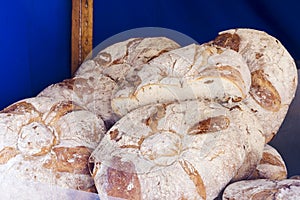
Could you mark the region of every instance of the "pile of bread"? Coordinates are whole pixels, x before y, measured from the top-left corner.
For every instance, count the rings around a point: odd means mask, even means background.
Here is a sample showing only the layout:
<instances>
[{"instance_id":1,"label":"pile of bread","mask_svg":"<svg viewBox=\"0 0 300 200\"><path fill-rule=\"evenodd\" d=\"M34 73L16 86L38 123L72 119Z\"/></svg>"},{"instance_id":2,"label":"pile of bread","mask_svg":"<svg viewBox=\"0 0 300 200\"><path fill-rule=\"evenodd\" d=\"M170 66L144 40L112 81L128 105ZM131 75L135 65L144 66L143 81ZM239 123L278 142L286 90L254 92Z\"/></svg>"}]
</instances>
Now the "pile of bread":
<instances>
[{"instance_id":1,"label":"pile of bread","mask_svg":"<svg viewBox=\"0 0 300 200\"><path fill-rule=\"evenodd\" d=\"M298 81L296 66L291 56L278 40L264 32L251 29L233 29L222 32L213 40L202 45L194 44L181 47L174 41L164 37L134 38L114 44L102 50L93 58L84 62L72 78L47 87L36 97L22 100L11 105L0 112L0 179L2 183L9 179L34 181L57 185L61 187L98 193L101 199L112 197L124 199L246 199L294 199L300 195L300 180L287 178L287 171L284 161L276 150L268 144L280 127L294 97Z\"/></svg>"}]
</instances>

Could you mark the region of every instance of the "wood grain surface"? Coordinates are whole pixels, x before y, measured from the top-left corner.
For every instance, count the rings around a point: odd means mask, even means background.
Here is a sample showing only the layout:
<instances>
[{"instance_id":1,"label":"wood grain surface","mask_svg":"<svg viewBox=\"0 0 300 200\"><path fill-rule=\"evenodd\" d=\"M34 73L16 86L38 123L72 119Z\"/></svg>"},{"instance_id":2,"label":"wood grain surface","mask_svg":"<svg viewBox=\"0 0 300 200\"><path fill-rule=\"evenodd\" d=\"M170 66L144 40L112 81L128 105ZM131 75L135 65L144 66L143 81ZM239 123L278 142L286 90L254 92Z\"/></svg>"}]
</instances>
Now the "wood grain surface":
<instances>
[{"instance_id":1,"label":"wood grain surface","mask_svg":"<svg viewBox=\"0 0 300 200\"><path fill-rule=\"evenodd\" d=\"M72 42L71 49L71 71L72 75L73 75L82 62L88 57L92 50L93 46L93 0L72 0L72 29L71 38Z\"/></svg>"}]
</instances>

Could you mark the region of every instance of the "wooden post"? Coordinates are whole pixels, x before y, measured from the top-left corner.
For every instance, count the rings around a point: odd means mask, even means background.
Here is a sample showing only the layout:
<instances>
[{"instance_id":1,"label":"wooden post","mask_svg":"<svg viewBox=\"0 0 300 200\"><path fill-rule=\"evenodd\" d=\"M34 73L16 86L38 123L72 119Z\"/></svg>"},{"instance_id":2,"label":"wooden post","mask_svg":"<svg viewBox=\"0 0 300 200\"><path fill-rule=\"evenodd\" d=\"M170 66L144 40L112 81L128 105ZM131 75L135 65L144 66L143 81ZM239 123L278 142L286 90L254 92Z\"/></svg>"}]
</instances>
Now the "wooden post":
<instances>
[{"instance_id":1,"label":"wooden post","mask_svg":"<svg viewBox=\"0 0 300 200\"><path fill-rule=\"evenodd\" d=\"M93 0L72 0L72 24L71 43L72 41L71 50L71 71L72 77L77 69L88 56L91 56L93 45Z\"/></svg>"}]
</instances>

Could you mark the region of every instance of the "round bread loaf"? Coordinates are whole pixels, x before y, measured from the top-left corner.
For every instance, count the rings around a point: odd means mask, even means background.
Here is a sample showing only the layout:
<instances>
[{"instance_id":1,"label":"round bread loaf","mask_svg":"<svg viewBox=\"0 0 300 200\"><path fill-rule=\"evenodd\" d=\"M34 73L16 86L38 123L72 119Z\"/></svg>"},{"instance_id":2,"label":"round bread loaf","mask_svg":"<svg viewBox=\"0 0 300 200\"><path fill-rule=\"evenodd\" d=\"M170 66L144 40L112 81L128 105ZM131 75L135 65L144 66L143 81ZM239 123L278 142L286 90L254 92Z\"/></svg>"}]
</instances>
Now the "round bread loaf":
<instances>
[{"instance_id":1,"label":"round bread loaf","mask_svg":"<svg viewBox=\"0 0 300 200\"><path fill-rule=\"evenodd\" d=\"M20 181L33 181L56 185L60 187L83 190L88 190L92 188L94 184L92 177L90 175L87 163L89 156L98 144L103 136L105 131L104 123L98 116L86 110L70 101L62 101L45 97L37 97L22 100L11 105L0 112L0 178L2 182L13 179L16 184Z\"/></svg>"},{"instance_id":2,"label":"round bread loaf","mask_svg":"<svg viewBox=\"0 0 300 200\"><path fill-rule=\"evenodd\" d=\"M266 139L266 143L270 141L277 132L283 121L287 112L289 105L294 97L298 81L297 70L294 60L283 45L274 37L262 31L251 29L232 29L221 32L210 44L211 44L232 49L240 53L247 63L251 74L251 88L248 97L244 101L252 110L260 121L264 124L264 132Z\"/></svg>"},{"instance_id":3,"label":"round bread loaf","mask_svg":"<svg viewBox=\"0 0 300 200\"><path fill-rule=\"evenodd\" d=\"M223 200L295 200L299 199L300 193L300 180L288 179L277 181L265 179L259 179L255 180L247 180L234 183L229 185L225 190L223 194Z\"/></svg>"},{"instance_id":4,"label":"round bread loaf","mask_svg":"<svg viewBox=\"0 0 300 200\"><path fill-rule=\"evenodd\" d=\"M142 66L138 72L134 71L134 74L127 74L141 81L135 81L127 82L117 91L112 100L112 107L115 113L122 116L134 109L146 105L156 103L163 103L175 101L180 101L198 99L210 99L218 101L240 101L245 98L249 91L251 82L250 73L247 65L244 61L241 55L230 49L218 48L207 45L200 45L192 44L188 46L167 52L152 60L147 64Z\"/></svg>"},{"instance_id":5,"label":"round bread loaf","mask_svg":"<svg viewBox=\"0 0 300 200\"><path fill-rule=\"evenodd\" d=\"M129 113L119 120L106 134L99 145L92 154L90 161L94 167L93 174L94 180L101 199L109 196L127 199L214 199L219 193L238 172L247 159L255 159L251 163L259 163L264 145L264 139L258 122L248 112L237 109L226 108L217 103L196 101L185 101L180 103L157 104L141 107ZM242 170L247 171L245 165ZM247 166L251 169L256 166Z\"/></svg>"}]
</instances>

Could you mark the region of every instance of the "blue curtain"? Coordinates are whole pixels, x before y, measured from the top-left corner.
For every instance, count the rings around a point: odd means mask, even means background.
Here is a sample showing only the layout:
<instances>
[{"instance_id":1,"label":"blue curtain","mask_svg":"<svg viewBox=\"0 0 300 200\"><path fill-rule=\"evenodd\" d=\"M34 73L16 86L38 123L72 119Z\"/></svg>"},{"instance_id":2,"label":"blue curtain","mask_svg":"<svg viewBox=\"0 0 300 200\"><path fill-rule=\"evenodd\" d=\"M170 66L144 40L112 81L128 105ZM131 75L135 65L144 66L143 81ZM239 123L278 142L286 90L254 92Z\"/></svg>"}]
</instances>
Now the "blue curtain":
<instances>
[{"instance_id":1,"label":"blue curtain","mask_svg":"<svg viewBox=\"0 0 300 200\"><path fill-rule=\"evenodd\" d=\"M94 14L95 18L94 29L94 45L98 44L107 38L122 31L139 27L151 26L169 28L185 34L195 39L200 43L211 40L220 31L227 29L240 27L243 28L253 28L265 31L279 39L286 47L296 60L300 60L300 24L298 20L300 17L300 1L292 0L279 1L275 0L270 1L268 0L212 0L208 1L196 0L187 0L183 1L177 0L155 0L149 1L127 0L129 1L115 0L110 2L102 0L94 0L94 4L95 10Z\"/></svg>"},{"instance_id":2,"label":"blue curtain","mask_svg":"<svg viewBox=\"0 0 300 200\"><path fill-rule=\"evenodd\" d=\"M71 20L71 2L58 0L45 1L33 0L17 0L15 1L2 1L0 9L0 78L0 109L18 100L28 97L34 96L49 84L61 81L63 79L69 77L70 71L70 48L71 44L70 40Z\"/></svg>"}]
</instances>

